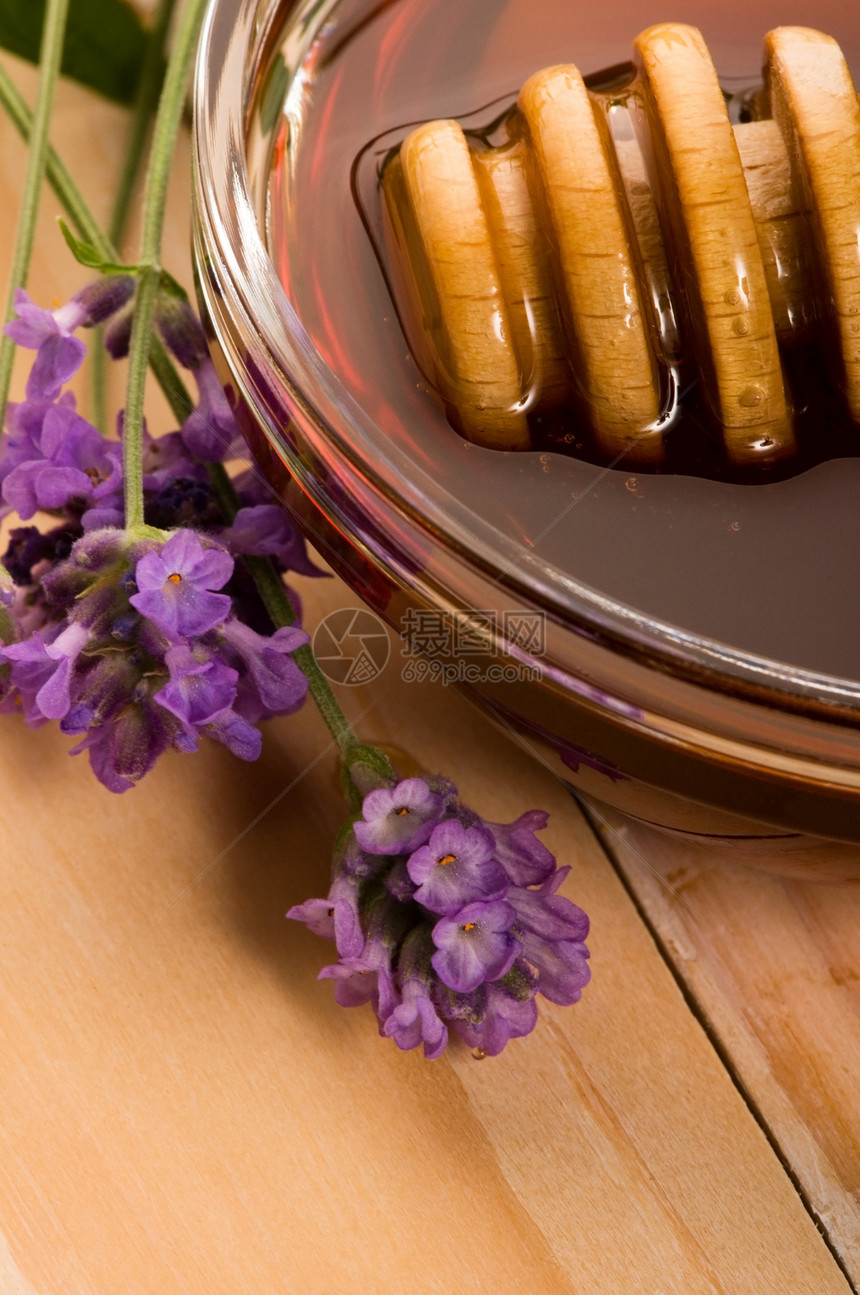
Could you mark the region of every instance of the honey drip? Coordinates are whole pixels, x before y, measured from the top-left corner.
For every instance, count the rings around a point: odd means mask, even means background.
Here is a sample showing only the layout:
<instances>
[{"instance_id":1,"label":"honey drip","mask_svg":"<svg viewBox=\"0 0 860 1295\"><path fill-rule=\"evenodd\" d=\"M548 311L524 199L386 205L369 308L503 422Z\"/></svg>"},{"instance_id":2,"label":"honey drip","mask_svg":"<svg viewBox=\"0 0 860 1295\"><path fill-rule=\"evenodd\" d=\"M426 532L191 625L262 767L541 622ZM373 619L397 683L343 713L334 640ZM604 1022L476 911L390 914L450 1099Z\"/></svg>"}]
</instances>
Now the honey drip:
<instances>
[{"instance_id":1,"label":"honey drip","mask_svg":"<svg viewBox=\"0 0 860 1295\"><path fill-rule=\"evenodd\" d=\"M612 92L592 93L572 64L545 69L526 81L500 144L468 139L455 120L432 121L412 131L384 169L382 184L393 288L411 347L458 429L470 440L501 449L529 448L534 421L565 405L581 410L601 455L647 466L660 464L681 390L699 384L731 465L770 464L796 452L795 416L784 373L785 357L814 338L823 346L850 419L860 422L860 104L847 65L834 39L806 28L778 28L765 38L765 91L754 100L755 120L732 126L708 51L697 29L674 23L649 28L634 41L637 76Z\"/></svg>"}]
</instances>

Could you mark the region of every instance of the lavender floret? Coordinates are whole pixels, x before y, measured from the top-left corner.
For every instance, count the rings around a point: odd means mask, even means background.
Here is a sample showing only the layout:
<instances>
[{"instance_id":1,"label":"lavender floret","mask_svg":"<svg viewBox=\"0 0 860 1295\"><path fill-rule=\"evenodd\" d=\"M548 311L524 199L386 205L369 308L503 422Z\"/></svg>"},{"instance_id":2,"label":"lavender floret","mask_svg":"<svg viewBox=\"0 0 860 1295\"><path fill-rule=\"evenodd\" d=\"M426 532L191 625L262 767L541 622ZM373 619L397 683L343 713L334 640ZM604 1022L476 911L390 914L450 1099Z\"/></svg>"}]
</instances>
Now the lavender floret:
<instances>
[{"instance_id":1,"label":"lavender floret","mask_svg":"<svg viewBox=\"0 0 860 1295\"><path fill-rule=\"evenodd\" d=\"M416 885L415 899L433 912L449 915L455 913L471 900L477 897L488 899L504 895L508 885L506 874L493 857L494 839L488 831L480 827L464 827L458 819L448 819L433 828L428 844L416 850L410 857L407 865L409 876Z\"/></svg>"},{"instance_id":2,"label":"lavender floret","mask_svg":"<svg viewBox=\"0 0 860 1295\"><path fill-rule=\"evenodd\" d=\"M2 496L24 521L33 516L39 509L60 510L76 504L79 511L121 489L122 471L120 445L105 441L98 431L76 413L74 406L68 403L45 404L35 401L28 407L18 407L16 423L25 430L14 439L2 478Z\"/></svg>"},{"instance_id":3,"label":"lavender floret","mask_svg":"<svg viewBox=\"0 0 860 1295\"><path fill-rule=\"evenodd\" d=\"M88 284L67 303L53 311L45 310L34 303L24 289L17 289L15 295L16 319L7 324L4 331L19 345L37 352L27 383L26 392L28 400L53 400L79 369L86 352L85 344L73 335L76 329L101 323L123 307L134 292L134 279L127 275L108 275Z\"/></svg>"},{"instance_id":4,"label":"lavender floret","mask_svg":"<svg viewBox=\"0 0 860 1295\"><path fill-rule=\"evenodd\" d=\"M206 462L220 462L234 454L242 452L244 445L232 411L219 381L211 360L207 357L198 364L194 371L194 377L198 387L198 404L183 424L181 434L186 449L194 458Z\"/></svg>"},{"instance_id":5,"label":"lavender floret","mask_svg":"<svg viewBox=\"0 0 860 1295\"><path fill-rule=\"evenodd\" d=\"M426 981L415 979L406 979L402 985L401 1000L388 1017L384 1025L384 1034L393 1038L399 1049L408 1050L423 1044L424 1056L428 1059L437 1059L445 1049L448 1038L448 1031L433 1002L430 987Z\"/></svg>"},{"instance_id":6,"label":"lavender floret","mask_svg":"<svg viewBox=\"0 0 860 1295\"><path fill-rule=\"evenodd\" d=\"M227 583L233 571L234 561L224 549L204 548L196 533L182 529L171 537L160 552L149 552L140 559L135 570L135 579L140 591L129 600L132 606L175 640L185 637L204 634L225 620L231 608L230 597L214 592Z\"/></svg>"},{"instance_id":7,"label":"lavender floret","mask_svg":"<svg viewBox=\"0 0 860 1295\"><path fill-rule=\"evenodd\" d=\"M378 788L365 797L362 808L363 819L355 823L355 835L361 847L370 854L410 853L428 840L442 809L442 800L420 777L400 781L394 788Z\"/></svg>"},{"instance_id":8,"label":"lavender floret","mask_svg":"<svg viewBox=\"0 0 860 1295\"><path fill-rule=\"evenodd\" d=\"M510 930L516 911L502 899L488 902L479 901L468 904L454 916L442 918L433 928L432 937L437 949L430 961L445 985L461 993L468 993L483 983L501 978L510 968L522 947Z\"/></svg>"}]
</instances>

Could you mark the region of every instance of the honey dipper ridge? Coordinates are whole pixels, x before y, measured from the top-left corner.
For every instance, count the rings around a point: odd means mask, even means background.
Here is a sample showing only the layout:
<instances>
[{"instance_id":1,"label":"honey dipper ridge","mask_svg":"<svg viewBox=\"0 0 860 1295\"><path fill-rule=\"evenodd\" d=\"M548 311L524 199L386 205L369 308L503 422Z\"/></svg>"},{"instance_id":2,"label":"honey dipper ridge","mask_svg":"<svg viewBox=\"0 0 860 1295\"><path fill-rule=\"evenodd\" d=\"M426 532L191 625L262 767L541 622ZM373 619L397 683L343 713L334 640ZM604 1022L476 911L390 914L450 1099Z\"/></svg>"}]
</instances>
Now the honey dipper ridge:
<instances>
[{"instance_id":1,"label":"honey dipper ridge","mask_svg":"<svg viewBox=\"0 0 860 1295\"><path fill-rule=\"evenodd\" d=\"M833 38L808 28L779 27L765 37L765 103L772 115L733 127L703 36L689 25L667 23L648 28L633 43L638 76L621 96L592 94L573 64L539 70L521 89L508 140L500 147L470 146L457 121L445 120L422 124L408 136L383 174L384 208L397 264L396 295L414 321L410 336L423 338L421 361L465 436L487 446L514 450L530 446L529 416L579 398L601 453L644 464L659 462L664 453L667 396L690 355L733 464L771 462L795 452L795 433L783 370L784 354L815 330L830 330L837 382L851 417L860 422L860 105L845 59ZM635 131L615 139L608 106L623 101Z\"/></svg>"}]
</instances>

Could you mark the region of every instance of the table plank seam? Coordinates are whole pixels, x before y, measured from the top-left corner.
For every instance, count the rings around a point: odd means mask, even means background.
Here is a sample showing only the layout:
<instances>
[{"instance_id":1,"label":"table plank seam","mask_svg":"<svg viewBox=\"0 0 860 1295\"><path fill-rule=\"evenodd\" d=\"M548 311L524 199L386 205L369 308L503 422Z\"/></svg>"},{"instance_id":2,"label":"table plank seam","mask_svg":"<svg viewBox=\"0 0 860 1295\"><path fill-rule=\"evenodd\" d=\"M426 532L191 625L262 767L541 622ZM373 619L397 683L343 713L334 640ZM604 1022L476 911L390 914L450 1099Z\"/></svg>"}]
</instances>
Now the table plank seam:
<instances>
[{"instance_id":1,"label":"table plank seam","mask_svg":"<svg viewBox=\"0 0 860 1295\"><path fill-rule=\"evenodd\" d=\"M694 992L684 978L666 943L628 879L624 869L614 852L610 838L616 831L596 809L571 789L572 795L579 805L599 845L652 939L659 954L673 978L688 1008L700 1026L734 1086L790 1181L817 1231L842 1275L852 1295L860 1294L835 1243L758 1103L741 1077L728 1051Z\"/></svg>"}]
</instances>

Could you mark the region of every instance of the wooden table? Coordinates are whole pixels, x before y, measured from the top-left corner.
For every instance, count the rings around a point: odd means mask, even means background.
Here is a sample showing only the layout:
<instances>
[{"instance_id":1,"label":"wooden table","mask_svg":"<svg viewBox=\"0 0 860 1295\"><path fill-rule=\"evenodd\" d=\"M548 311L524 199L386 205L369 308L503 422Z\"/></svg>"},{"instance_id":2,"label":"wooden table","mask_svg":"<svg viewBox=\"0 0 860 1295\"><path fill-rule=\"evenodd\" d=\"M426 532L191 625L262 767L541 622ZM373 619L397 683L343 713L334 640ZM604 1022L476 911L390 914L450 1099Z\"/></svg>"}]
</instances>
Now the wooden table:
<instances>
[{"instance_id":1,"label":"wooden table","mask_svg":"<svg viewBox=\"0 0 860 1295\"><path fill-rule=\"evenodd\" d=\"M331 948L282 916L289 905L326 890L331 840L343 813L328 736L312 709L267 726L262 761L246 766L212 744L195 756L169 755L137 789L119 798L103 790L53 726L29 733L14 716L0 717L2 903L0 907L0 1287L8 1295L394 1295L466 1292L539 1295L830 1295L859 1288L860 1259L860 887L817 887L744 871L612 818L592 826L560 783L502 737L453 690L403 683L393 662L378 681L340 694L368 738L398 744L431 769L445 769L487 818L507 820L536 805L552 811L546 842L573 869L564 890L591 914L593 980L575 1009L544 1007L537 1032L483 1063L459 1045L431 1064L378 1038L369 1009L339 1010L317 975ZM66 84L60 91L54 139L103 216L125 141L126 115ZM83 280L55 232L56 202L46 195L30 287L39 300L65 299ZM23 172L23 150L6 125L0 127L1 221L8 246ZM169 220L168 268L187 276L187 154L181 157ZM336 580L299 582L309 625L355 598ZM16 63L15 76L32 100L34 76Z\"/></svg>"}]
</instances>

